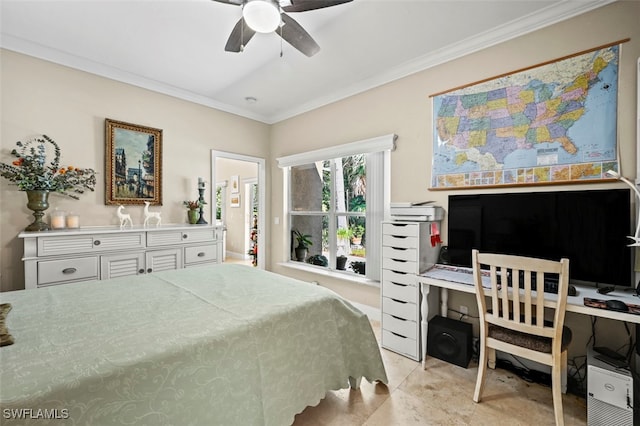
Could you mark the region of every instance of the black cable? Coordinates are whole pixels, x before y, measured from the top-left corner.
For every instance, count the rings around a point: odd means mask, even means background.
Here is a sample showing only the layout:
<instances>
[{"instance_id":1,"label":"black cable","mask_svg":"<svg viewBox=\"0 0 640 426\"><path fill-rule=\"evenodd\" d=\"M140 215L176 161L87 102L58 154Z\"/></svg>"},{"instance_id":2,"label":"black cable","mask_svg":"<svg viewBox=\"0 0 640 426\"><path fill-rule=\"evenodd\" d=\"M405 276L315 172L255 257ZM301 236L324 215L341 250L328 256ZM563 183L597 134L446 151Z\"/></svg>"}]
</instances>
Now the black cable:
<instances>
[{"instance_id":1,"label":"black cable","mask_svg":"<svg viewBox=\"0 0 640 426\"><path fill-rule=\"evenodd\" d=\"M587 349L588 348L590 342L593 342L592 347L596 347L596 338L595 327L597 320L598 317L592 316L590 316L591 320L591 335L589 339L586 344Z\"/></svg>"},{"instance_id":2,"label":"black cable","mask_svg":"<svg viewBox=\"0 0 640 426\"><path fill-rule=\"evenodd\" d=\"M448 312L453 312L460 315L461 316L457 319L461 321L464 317L476 319L479 319L479 317L470 315L467 313L463 313L459 311L454 309L448 308Z\"/></svg>"}]
</instances>

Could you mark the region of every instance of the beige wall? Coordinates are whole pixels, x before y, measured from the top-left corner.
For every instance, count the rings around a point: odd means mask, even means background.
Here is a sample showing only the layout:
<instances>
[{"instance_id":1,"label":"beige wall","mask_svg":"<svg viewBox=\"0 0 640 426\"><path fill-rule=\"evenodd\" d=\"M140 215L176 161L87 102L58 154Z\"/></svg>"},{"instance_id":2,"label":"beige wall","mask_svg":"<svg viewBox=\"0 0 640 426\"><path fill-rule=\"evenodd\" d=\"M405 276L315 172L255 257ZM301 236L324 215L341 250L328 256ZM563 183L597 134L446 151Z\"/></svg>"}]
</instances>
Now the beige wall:
<instances>
[{"instance_id":1,"label":"beige wall","mask_svg":"<svg viewBox=\"0 0 640 426\"><path fill-rule=\"evenodd\" d=\"M269 154L268 140L269 126L255 121L51 63L1 49L1 102L0 159L5 162L12 160L8 154L15 146L15 142L43 133L54 139L61 147L63 164L94 168L99 172L96 192L83 195L79 201L54 195L50 199L51 207L80 212L82 225L99 225L118 224L115 214L116 206L105 206L104 176L105 152L104 119L108 118L163 129L163 206L151 209L162 213L163 223L186 223L186 213L181 201L197 198L197 176L203 176L207 182L207 203L211 202L210 191L210 150L214 149L266 158ZM0 179L0 254L1 290L23 289L22 253L21 240L15 237L33 220L26 206L26 195L8 184L7 179ZM132 206L127 208L135 224L141 224L143 219L142 207ZM209 204L204 212L209 215Z\"/></svg>"},{"instance_id":2,"label":"beige wall","mask_svg":"<svg viewBox=\"0 0 640 426\"><path fill-rule=\"evenodd\" d=\"M429 95L487 78L627 38L632 40L623 44L621 52L618 119L618 132L622 171L625 176L632 178L636 177L636 62L640 54L640 2L623 1L612 4L578 17L427 70L274 125L271 131L271 154L272 158L392 133L398 134L397 148L392 154L391 202L434 200L446 209L448 195L467 191L429 191L432 155L432 113ZM321 284L366 303L372 303L379 294L373 289L296 271L294 276L307 280L317 279ZM281 220L279 225L272 225L272 270L290 275L289 269L276 264L286 258L286 223ZM272 215L283 218L282 172L272 162ZM609 338L625 343L621 336L625 331L622 323L603 320L598 320L599 344L606 344ZM590 331L589 319L584 316L569 314L567 322L582 331L571 348L583 350ZM450 307L468 306L472 313L477 311L474 297L457 293L450 297ZM508 189L514 191L577 189L576 185ZM616 183L601 184L583 184L580 188L590 188L624 186ZM445 243L447 238L445 221L443 227Z\"/></svg>"}]
</instances>

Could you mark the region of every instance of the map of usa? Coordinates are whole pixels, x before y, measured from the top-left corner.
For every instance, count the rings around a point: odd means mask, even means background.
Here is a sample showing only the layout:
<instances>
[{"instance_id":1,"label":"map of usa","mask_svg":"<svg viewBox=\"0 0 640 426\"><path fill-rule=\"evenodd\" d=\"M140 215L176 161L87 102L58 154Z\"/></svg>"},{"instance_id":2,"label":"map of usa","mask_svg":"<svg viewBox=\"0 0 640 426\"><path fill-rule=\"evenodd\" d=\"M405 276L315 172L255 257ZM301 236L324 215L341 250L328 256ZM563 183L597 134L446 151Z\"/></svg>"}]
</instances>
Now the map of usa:
<instances>
[{"instance_id":1,"label":"map of usa","mask_svg":"<svg viewBox=\"0 0 640 426\"><path fill-rule=\"evenodd\" d=\"M432 182L433 188L546 183L603 178L608 169L618 170L616 135L619 45L615 45L553 62L438 95L433 97L434 120Z\"/></svg>"}]
</instances>

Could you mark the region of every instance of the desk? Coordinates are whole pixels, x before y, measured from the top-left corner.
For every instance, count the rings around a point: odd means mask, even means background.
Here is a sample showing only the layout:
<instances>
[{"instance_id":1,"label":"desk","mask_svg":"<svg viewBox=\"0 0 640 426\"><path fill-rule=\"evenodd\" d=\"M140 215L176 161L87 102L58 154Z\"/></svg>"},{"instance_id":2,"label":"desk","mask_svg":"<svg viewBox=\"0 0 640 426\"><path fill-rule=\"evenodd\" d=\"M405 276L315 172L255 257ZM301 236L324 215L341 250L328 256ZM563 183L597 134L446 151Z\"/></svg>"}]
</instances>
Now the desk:
<instances>
[{"instance_id":1,"label":"desk","mask_svg":"<svg viewBox=\"0 0 640 426\"><path fill-rule=\"evenodd\" d=\"M446 317L448 309L448 291L452 290L475 294L475 286L469 283L449 281L427 277L423 274L418 276L418 281L420 285L422 298L421 303L421 332L423 368L425 368L427 349L427 340L428 320L438 314L438 305L440 305L440 315ZM577 295L568 297L566 311L633 323L640 324L640 315L602 309L585 306L583 302L584 297L604 300L611 299L617 299L632 304L639 304L640 299L620 290L616 290L606 295L598 294L595 288L584 286L576 285ZM550 301L556 298L555 294L545 294L546 299Z\"/></svg>"}]
</instances>

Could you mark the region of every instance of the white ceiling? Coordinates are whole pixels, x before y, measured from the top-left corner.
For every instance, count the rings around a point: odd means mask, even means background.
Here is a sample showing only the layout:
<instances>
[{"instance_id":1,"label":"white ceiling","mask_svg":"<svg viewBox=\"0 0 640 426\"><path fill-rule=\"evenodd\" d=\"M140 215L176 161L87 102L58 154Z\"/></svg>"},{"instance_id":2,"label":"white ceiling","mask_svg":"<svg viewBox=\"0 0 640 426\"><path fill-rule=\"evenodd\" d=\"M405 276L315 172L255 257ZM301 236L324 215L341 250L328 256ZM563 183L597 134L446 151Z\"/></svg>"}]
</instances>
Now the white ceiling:
<instances>
[{"instance_id":1,"label":"white ceiling","mask_svg":"<svg viewBox=\"0 0 640 426\"><path fill-rule=\"evenodd\" d=\"M231 30L241 16L241 7L207 0L0 0L0 47L12 50L264 122L274 123L396 79L569 18L609 3L614 0L469 0L359 0L325 9L289 14L305 28L321 47L320 53L308 58L284 42L280 58L281 40L276 34L256 34L243 53L224 52L224 47ZM247 102L246 97L256 97L256 103Z\"/></svg>"}]
</instances>

